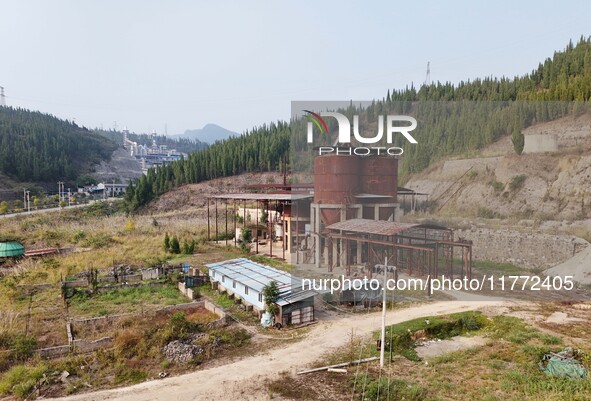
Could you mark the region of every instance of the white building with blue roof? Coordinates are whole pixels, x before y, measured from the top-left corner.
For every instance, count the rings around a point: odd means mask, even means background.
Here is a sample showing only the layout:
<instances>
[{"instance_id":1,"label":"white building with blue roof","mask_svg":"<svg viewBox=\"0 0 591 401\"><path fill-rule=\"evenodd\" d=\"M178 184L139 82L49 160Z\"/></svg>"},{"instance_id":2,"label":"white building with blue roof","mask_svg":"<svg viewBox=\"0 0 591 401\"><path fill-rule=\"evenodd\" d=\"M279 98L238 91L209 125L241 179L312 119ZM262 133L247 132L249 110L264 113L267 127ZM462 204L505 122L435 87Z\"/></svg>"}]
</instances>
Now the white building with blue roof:
<instances>
[{"instance_id":1,"label":"white building with blue roof","mask_svg":"<svg viewBox=\"0 0 591 401\"><path fill-rule=\"evenodd\" d=\"M274 320L284 325L304 323L314 321L314 291L301 291L301 280L284 271L243 258L239 258L208 264L209 274L213 287L228 294L240 299L243 304L251 307L260 314L265 311L265 306L263 288L275 280L280 293L280 296L276 303L279 307L279 311Z\"/></svg>"}]
</instances>

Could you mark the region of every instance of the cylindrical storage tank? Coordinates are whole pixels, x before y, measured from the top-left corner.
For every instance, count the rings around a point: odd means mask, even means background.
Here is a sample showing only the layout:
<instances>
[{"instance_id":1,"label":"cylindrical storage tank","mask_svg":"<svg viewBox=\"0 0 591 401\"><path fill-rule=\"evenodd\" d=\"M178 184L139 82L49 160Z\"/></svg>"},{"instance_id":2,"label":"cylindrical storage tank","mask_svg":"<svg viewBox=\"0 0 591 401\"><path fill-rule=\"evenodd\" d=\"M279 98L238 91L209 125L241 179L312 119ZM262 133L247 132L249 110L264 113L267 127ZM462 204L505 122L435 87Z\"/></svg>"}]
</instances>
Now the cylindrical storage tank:
<instances>
[{"instance_id":1,"label":"cylindrical storage tank","mask_svg":"<svg viewBox=\"0 0 591 401\"><path fill-rule=\"evenodd\" d=\"M25 248L20 242L16 241L4 241L0 243L0 258L14 257L18 257L23 256L25 252Z\"/></svg>"},{"instance_id":2,"label":"cylindrical storage tank","mask_svg":"<svg viewBox=\"0 0 591 401\"><path fill-rule=\"evenodd\" d=\"M397 191L398 183L397 179L398 173L398 159L391 156L372 156L361 159L361 185L360 192L370 194L392 196L392 202L397 202Z\"/></svg>"},{"instance_id":3,"label":"cylindrical storage tank","mask_svg":"<svg viewBox=\"0 0 591 401\"><path fill-rule=\"evenodd\" d=\"M330 205L340 205L353 202L352 195L359 192L360 159L358 156L344 155L325 155L314 158L314 203ZM321 209L321 216L322 223L329 225L340 221L340 209Z\"/></svg>"}]
</instances>

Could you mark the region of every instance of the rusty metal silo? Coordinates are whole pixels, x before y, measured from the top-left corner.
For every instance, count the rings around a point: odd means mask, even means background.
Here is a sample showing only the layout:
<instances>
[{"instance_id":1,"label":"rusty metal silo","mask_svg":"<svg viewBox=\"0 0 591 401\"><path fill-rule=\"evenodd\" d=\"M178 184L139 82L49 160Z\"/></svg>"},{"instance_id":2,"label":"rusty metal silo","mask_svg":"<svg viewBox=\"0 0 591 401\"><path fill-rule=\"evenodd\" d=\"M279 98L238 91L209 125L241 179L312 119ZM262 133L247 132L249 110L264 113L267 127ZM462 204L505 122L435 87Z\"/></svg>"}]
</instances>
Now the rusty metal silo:
<instances>
[{"instance_id":1,"label":"rusty metal silo","mask_svg":"<svg viewBox=\"0 0 591 401\"><path fill-rule=\"evenodd\" d=\"M371 156L361 159L360 192L375 195L388 196L392 198L387 200L383 199L378 203L393 203L397 202L397 189L398 183L397 179L398 171L398 159L394 157L380 156ZM379 216L376 217L380 220L387 220L395 216L395 208L381 206Z\"/></svg>"},{"instance_id":2,"label":"rusty metal silo","mask_svg":"<svg viewBox=\"0 0 591 401\"><path fill-rule=\"evenodd\" d=\"M353 195L359 193L360 185L360 158L356 156L344 155L325 155L314 158L314 202L319 204L336 205L341 205L353 202ZM340 209L332 208L334 209L321 209L321 220L323 224L328 225L340 221Z\"/></svg>"},{"instance_id":3,"label":"rusty metal silo","mask_svg":"<svg viewBox=\"0 0 591 401\"><path fill-rule=\"evenodd\" d=\"M370 194L392 196L393 202L397 202L397 191L398 183L397 179L398 171L398 159L391 156L370 156L361 159L361 163L360 192Z\"/></svg>"}]
</instances>

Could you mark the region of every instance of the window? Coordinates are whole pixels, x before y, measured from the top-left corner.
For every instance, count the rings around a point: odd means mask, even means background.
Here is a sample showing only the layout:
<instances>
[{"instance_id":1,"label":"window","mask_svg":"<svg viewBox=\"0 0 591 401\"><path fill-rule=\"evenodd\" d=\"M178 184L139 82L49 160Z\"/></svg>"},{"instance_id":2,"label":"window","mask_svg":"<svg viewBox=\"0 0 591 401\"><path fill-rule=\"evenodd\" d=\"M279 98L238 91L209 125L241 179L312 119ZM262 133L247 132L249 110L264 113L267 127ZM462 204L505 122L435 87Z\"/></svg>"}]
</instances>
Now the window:
<instances>
[{"instance_id":1,"label":"window","mask_svg":"<svg viewBox=\"0 0 591 401\"><path fill-rule=\"evenodd\" d=\"M236 287L236 281L233 280L233 281L232 285L235 290Z\"/></svg>"},{"instance_id":2,"label":"window","mask_svg":"<svg viewBox=\"0 0 591 401\"><path fill-rule=\"evenodd\" d=\"M260 293L258 295L258 300L259 302L263 302L263 295L264 294Z\"/></svg>"},{"instance_id":3,"label":"window","mask_svg":"<svg viewBox=\"0 0 591 401\"><path fill-rule=\"evenodd\" d=\"M245 284L244 289L244 291L247 296L249 292L249 289Z\"/></svg>"},{"instance_id":4,"label":"window","mask_svg":"<svg viewBox=\"0 0 591 401\"><path fill-rule=\"evenodd\" d=\"M226 276L222 275L222 280L221 280L223 284L225 281L225 277Z\"/></svg>"},{"instance_id":5,"label":"window","mask_svg":"<svg viewBox=\"0 0 591 401\"><path fill-rule=\"evenodd\" d=\"M212 276L215 278L216 276L216 272L214 269Z\"/></svg>"}]
</instances>

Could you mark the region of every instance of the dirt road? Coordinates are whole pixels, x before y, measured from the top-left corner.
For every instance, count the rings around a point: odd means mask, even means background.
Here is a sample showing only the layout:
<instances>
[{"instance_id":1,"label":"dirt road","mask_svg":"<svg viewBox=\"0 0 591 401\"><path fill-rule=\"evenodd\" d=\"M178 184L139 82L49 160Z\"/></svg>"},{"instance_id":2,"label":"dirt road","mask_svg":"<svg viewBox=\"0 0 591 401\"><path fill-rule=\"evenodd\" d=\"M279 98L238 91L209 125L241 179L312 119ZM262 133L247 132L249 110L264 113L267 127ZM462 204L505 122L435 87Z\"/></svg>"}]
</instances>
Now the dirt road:
<instances>
[{"instance_id":1,"label":"dirt road","mask_svg":"<svg viewBox=\"0 0 591 401\"><path fill-rule=\"evenodd\" d=\"M59 400L67 401L85 400L97 401L111 400L124 401L173 401L230 400L234 401L251 400L259 401L268 399L268 395L263 385L263 379L273 377L283 371L296 371L308 366L324 354L344 345L350 337L352 330L355 336L367 335L380 327L381 317L380 313L350 315L344 318L321 322L313 328L303 340L257 355L231 363L161 380L151 381L128 387L66 397ZM482 308L508 305L512 302L483 297L478 301L448 301L425 304L388 313L387 322L390 324L425 316L451 313Z\"/></svg>"}]
</instances>

